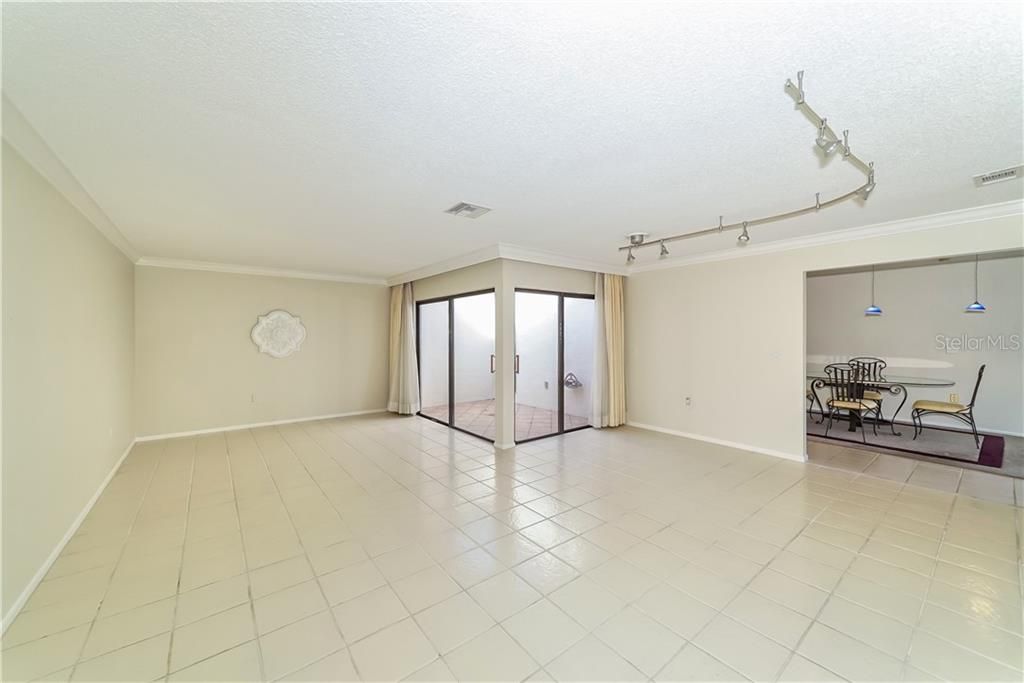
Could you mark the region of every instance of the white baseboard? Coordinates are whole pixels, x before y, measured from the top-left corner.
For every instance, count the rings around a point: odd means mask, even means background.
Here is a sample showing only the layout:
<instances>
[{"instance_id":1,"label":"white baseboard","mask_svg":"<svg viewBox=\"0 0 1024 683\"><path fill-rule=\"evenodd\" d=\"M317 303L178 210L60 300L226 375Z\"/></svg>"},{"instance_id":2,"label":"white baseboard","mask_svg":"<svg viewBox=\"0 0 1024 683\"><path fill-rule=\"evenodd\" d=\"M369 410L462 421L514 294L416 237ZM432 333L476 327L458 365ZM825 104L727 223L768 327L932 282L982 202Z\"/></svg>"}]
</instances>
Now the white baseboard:
<instances>
[{"instance_id":1,"label":"white baseboard","mask_svg":"<svg viewBox=\"0 0 1024 683\"><path fill-rule=\"evenodd\" d=\"M516 445L515 443L501 444L495 442L494 447L499 450L505 450L510 449L515 447Z\"/></svg>"},{"instance_id":2,"label":"white baseboard","mask_svg":"<svg viewBox=\"0 0 1024 683\"><path fill-rule=\"evenodd\" d=\"M339 418L387 412L385 408L374 409L332 414L287 419L247 424L242 424L171 433L140 436L136 438L136 442L143 442L199 435L221 432L234 431L270 426Z\"/></svg>"},{"instance_id":3,"label":"white baseboard","mask_svg":"<svg viewBox=\"0 0 1024 683\"><path fill-rule=\"evenodd\" d=\"M48 572L67 544L75 534L108 485L115 475L137 440L132 440L99 486L95 492L48 557L3 617L0 627L0 633L5 632L17 616L33 592L43 580Z\"/></svg>"},{"instance_id":4,"label":"white baseboard","mask_svg":"<svg viewBox=\"0 0 1024 683\"><path fill-rule=\"evenodd\" d=\"M626 424L632 427L715 444L799 462L806 462L806 454L799 454L769 449L747 444L725 440L694 433L689 433L657 426L645 424L627 420Z\"/></svg>"}]
</instances>

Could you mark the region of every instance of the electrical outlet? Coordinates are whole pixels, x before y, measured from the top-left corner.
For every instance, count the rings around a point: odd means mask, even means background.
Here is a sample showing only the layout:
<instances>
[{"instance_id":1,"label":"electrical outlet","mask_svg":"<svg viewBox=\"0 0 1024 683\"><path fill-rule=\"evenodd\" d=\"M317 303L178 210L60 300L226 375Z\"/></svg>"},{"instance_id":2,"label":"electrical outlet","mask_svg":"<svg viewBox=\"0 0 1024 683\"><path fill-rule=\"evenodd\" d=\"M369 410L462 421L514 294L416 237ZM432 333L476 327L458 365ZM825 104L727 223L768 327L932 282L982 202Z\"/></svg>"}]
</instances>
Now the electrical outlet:
<instances>
[{"instance_id":1,"label":"electrical outlet","mask_svg":"<svg viewBox=\"0 0 1024 683\"><path fill-rule=\"evenodd\" d=\"M950 393L949 397L949 401L952 403L959 403L959 395L956 393Z\"/></svg>"},{"instance_id":2,"label":"electrical outlet","mask_svg":"<svg viewBox=\"0 0 1024 683\"><path fill-rule=\"evenodd\" d=\"M548 381L544 381L544 386L545 390L549 389L549 383Z\"/></svg>"},{"instance_id":3,"label":"electrical outlet","mask_svg":"<svg viewBox=\"0 0 1024 683\"><path fill-rule=\"evenodd\" d=\"M255 403L256 399L256 394L253 392L251 395L250 403Z\"/></svg>"},{"instance_id":4,"label":"electrical outlet","mask_svg":"<svg viewBox=\"0 0 1024 683\"><path fill-rule=\"evenodd\" d=\"M688 396L684 398L686 407L690 407L691 405L691 397Z\"/></svg>"}]
</instances>

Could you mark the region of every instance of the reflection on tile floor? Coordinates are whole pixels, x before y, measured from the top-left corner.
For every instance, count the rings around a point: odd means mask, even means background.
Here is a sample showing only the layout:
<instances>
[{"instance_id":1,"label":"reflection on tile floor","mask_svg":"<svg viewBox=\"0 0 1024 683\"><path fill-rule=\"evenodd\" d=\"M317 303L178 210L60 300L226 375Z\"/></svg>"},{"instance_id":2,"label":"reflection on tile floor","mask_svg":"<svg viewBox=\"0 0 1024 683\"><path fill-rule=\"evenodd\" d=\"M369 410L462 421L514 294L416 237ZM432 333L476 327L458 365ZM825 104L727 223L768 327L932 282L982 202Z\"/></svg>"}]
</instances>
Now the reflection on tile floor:
<instances>
[{"instance_id":1,"label":"reflection on tile floor","mask_svg":"<svg viewBox=\"0 0 1024 683\"><path fill-rule=\"evenodd\" d=\"M985 500L989 489L951 491L947 475L929 470L919 478L872 476L853 453L814 446L824 465L791 461L630 428L582 431L496 452L490 445L424 419L370 415L138 444L3 639L3 680L276 680L563 680L1022 680L1020 538L1024 523L1021 508Z\"/></svg>"},{"instance_id":2,"label":"reflection on tile floor","mask_svg":"<svg viewBox=\"0 0 1024 683\"><path fill-rule=\"evenodd\" d=\"M495 439L495 399L460 402L455 404L455 425L461 428L491 440ZM515 441L519 442L550 435L558 431L557 411L516 403ZM420 412L424 415L448 421L448 404L423 408ZM566 413L564 422L566 430L587 426L590 418Z\"/></svg>"}]
</instances>

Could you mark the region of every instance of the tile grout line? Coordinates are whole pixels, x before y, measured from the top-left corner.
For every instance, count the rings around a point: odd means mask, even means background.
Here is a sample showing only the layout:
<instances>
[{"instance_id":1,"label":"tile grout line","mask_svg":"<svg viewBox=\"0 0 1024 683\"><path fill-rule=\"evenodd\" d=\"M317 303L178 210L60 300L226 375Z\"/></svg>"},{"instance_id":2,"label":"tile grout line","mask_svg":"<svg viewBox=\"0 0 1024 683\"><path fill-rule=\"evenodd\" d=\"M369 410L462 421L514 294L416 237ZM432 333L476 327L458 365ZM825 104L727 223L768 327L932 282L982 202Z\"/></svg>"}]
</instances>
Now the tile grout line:
<instances>
[{"instance_id":1,"label":"tile grout line","mask_svg":"<svg viewBox=\"0 0 1024 683\"><path fill-rule=\"evenodd\" d=\"M928 599L935 581L935 572L939 563L938 555L941 551L949 527L949 523L957 504L955 497L946 515L939 541L927 586L921 600L921 604L911 632L911 638L902 663L901 674L905 679L908 667L912 666L910 662L912 656L915 637L921 629L921 623L925 610L929 604Z\"/></svg>"},{"instance_id":2,"label":"tile grout line","mask_svg":"<svg viewBox=\"0 0 1024 683\"><path fill-rule=\"evenodd\" d=\"M740 590L734 595L689 639L659 670L655 675L659 674L670 664L672 660L680 654L687 644L691 644L698 649L730 669L735 671L734 667L722 661L696 643L696 639L719 617L723 616L744 626L759 635L789 650L788 655L775 673L772 680L777 679L785 670L792 658L796 654L796 650L803 638L803 635L795 646L791 648L778 642L773 638L735 619L724 612L744 591L749 590L749 586L765 571L770 567L770 562L763 565L746 583L741 586ZM787 492L793 489L806 480L806 474L766 502L759 508L743 518L745 521L762 510L773 501L781 497ZM791 538L789 542L779 550L780 553L786 550L789 544L798 537L828 508L826 507L817 513L803 525L800 532ZM805 629L804 634L813 626L817 617L814 617ZM707 547L714 547L718 542L718 538ZM705 603L695 596L690 596L705 604ZM699 568L710 571L698 564ZM695 563L691 560L687 560L691 564ZM824 602L818 614L824 607ZM736 672L745 676L742 672ZM780 606L791 609L784 605ZM723 548L727 552L732 552ZM772 600L776 604L780 604Z\"/></svg>"},{"instance_id":3,"label":"tile grout line","mask_svg":"<svg viewBox=\"0 0 1024 683\"><path fill-rule=\"evenodd\" d=\"M326 607L326 611L329 615L353 669L362 678L356 663L349 650L348 643L343 633L332 606L325 592L310 558L303 539L296 526L290 509L281 493L281 489L276 477L267 462L263 446L255 435L251 435L264 466L273 483L287 515L291 527L296 536L304 558L313 576L312 580L316 585L319 593ZM297 457L291 445L281 433L280 428L275 426L274 433L292 456L299 464L307 475L327 501L330 502L322 488L319 481L315 478L301 459ZM286 676L301 670L316 662L306 662L294 671L283 674ZM312 615L304 616L292 623L297 623L302 620L324 612L317 612ZM258 623L254 621L254 625L257 631L257 641L260 637ZM344 523L344 516L336 510L340 520ZM338 652L337 650L326 655L330 656ZM282 628L291 624L285 624ZM253 601L253 608L256 601ZM299 428L304 430L304 426Z\"/></svg>"},{"instance_id":4,"label":"tile grout line","mask_svg":"<svg viewBox=\"0 0 1024 683\"><path fill-rule=\"evenodd\" d=\"M232 463L230 442L226 434L222 432L219 437L223 444L223 455L227 465L228 477L231 487L233 505L238 524L239 534L242 544L242 556L243 568L246 578L249 611L257 650L258 663L261 680L267 680L263 653L258 631L255 612L255 599L253 595L251 577L246 550L246 536L242 528L242 517L238 501L238 492L235 478L234 467ZM246 643L242 643L232 647L238 647ZM249 429L244 431L249 434Z\"/></svg>"},{"instance_id":5,"label":"tile grout line","mask_svg":"<svg viewBox=\"0 0 1024 683\"><path fill-rule=\"evenodd\" d=\"M175 585L174 606L172 614L170 637L165 664L165 678L171 674L171 661L174 645L174 637L177 630L177 613L181 588L181 583L187 546L191 507L192 490L196 465L197 446L198 440L192 439L191 464L185 503L185 522L182 543L182 549L179 558L177 579Z\"/></svg>"},{"instance_id":6,"label":"tile grout line","mask_svg":"<svg viewBox=\"0 0 1024 683\"><path fill-rule=\"evenodd\" d=\"M82 657L105 601L117 570L123 558L127 546L130 542L132 534L140 513L154 481L159 467L160 460L156 456L152 457L154 463L150 472L145 489L140 497L134 514L117 560L108 577L106 586L100 600L74 663L71 668L69 679L73 679L78 667L83 662ZM166 443L159 452L161 457L166 447Z\"/></svg>"}]
</instances>

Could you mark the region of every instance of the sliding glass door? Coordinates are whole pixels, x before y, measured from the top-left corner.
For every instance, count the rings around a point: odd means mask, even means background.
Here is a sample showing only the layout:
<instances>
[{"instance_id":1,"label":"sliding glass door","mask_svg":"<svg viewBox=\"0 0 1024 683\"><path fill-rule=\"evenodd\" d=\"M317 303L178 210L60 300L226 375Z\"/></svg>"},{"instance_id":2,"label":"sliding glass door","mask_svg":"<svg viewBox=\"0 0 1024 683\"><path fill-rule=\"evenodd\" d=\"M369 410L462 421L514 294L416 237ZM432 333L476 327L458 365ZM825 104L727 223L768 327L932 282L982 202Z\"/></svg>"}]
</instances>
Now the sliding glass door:
<instances>
[{"instance_id":1,"label":"sliding glass door","mask_svg":"<svg viewBox=\"0 0 1024 683\"><path fill-rule=\"evenodd\" d=\"M495 294L491 290L458 295L418 303L417 328L422 416L492 441L495 436Z\"/></svg>"},{"instance_id":2,"label":"sliding glass door","mask_svg":"<svg viewBox=\"0 0 1024 683\"><path fill-rule=\"evenodd\" d=\"M591 296L529 290L515 290L515 388L516 399L515 441L522 442L586 427L590 424L590 395L593 370L594 300Z\"/></svg>"},{"instance_id":3,"label":"sliding glass door","mask_svg":"<svg viewBox=\"0 0 1024 683\"><path fill-rule=\"evenodd\" d=\"M417 321L418 351L421 409L420 414L448 425L450 417L449 368L449 301L425 302L418 305Z\"/></svg>"}]
</instances>

